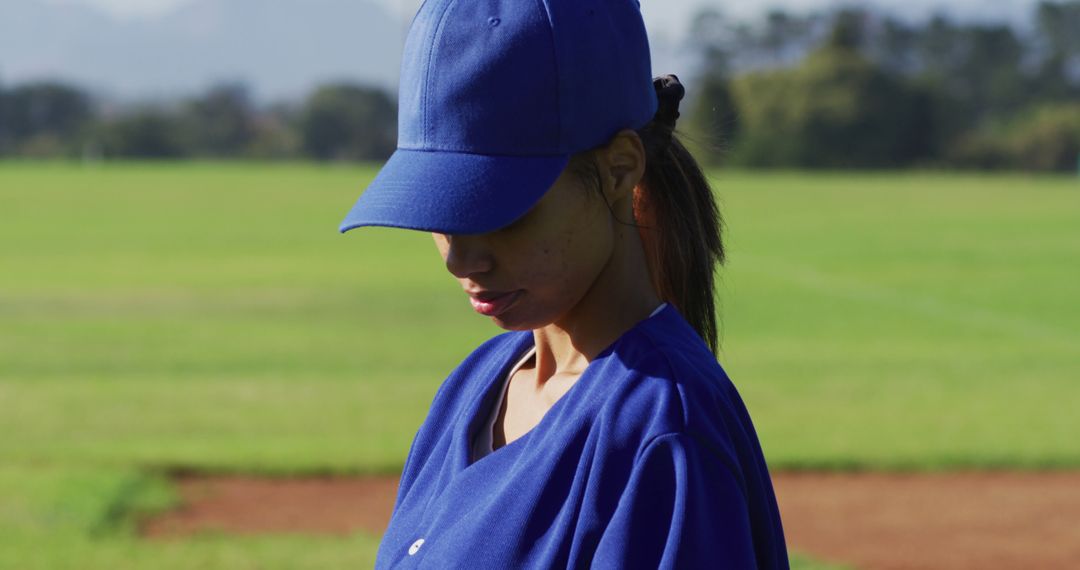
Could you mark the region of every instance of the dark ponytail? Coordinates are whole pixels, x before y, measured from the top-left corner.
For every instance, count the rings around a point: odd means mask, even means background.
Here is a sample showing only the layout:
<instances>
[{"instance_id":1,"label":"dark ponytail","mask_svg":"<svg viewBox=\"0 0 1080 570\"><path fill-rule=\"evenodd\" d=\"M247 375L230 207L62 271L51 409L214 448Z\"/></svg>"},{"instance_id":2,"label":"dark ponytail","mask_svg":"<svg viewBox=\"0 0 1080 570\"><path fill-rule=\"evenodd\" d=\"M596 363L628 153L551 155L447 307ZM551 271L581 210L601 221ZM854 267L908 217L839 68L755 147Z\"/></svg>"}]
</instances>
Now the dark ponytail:
<instances>
[{"instance_id":1,"label":"dark ponytail","mask_svg":"<svg viewBox=\"0 0 1080 570\"><path fill-rule=\"evenodd\" d=\"M715 292L715 268L724 262L725 254L721 236L722 220L711 188L702 169L690 153L674 134L675 122L679 116L678 107L685 90L674 75L669 75L653 81L659 100L658 111L651 122L637 131L646 151L646 169L634 201L634 217L642 239L654 287L662 300L674 305L715 354L718 349Z\"/></svg>"},{"instance_id":2,"label":"dark ponytail","mask_svg":"<svg viewBox=\"0 0 1080 570\"><path fill-rule=\"evenodd\" d=\"M643 192L634 208L649 264L654 286L662 299L674 305L715 353L719 344L716 323L716 304L715 285L716 265L724 263L724 245L720 235L723 225L709 181L695 159L674 134L676 120L679 116L679 103L685 92L677 77L670 75L653 81L661 104L653 120L637 132L645 147L646 161L645 174L641 185Z\"/></svg>"}]
</instances>

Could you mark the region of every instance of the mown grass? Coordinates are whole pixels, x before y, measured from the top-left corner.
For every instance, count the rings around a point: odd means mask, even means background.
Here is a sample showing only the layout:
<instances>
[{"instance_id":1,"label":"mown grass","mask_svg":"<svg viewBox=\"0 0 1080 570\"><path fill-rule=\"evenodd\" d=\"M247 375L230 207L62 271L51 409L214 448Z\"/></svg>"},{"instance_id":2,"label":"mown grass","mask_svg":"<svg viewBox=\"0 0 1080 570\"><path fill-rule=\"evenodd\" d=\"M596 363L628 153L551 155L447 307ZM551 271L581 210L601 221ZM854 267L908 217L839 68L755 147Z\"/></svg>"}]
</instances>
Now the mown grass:
<instances>
[{"instance_id":1,"label":"mown grass","mask_svg":"<svg viewBox=\"0 0 1080 570\"><path fill-rule=\"evenodd\" d=\"M0 532L0 568L24 570L83 569L166 569L170 570L211 569L325 569L370 567L377 548L378 538L359 533L346 537L283 535L241 537L210 533L186 539L141 539L134 534L134 512L151 512L166 507L175 499L163 481L135 470L78 467L46 468L0 467Z\"/></svg>"},{"instance_id":2,"label":"mown grass","mask_svg":"<svg viewBox=\"0 0 1080 570\"><path fill-rule=\"evenodd\" d=\"M370 562L376 539L208 537L156 544L133 539L124 512L162 508L170 500L150 474L164 468L273 473L396 472L439 382L473 346L499 331L472 312L425 234L374 228L338 235L337 223L375 170L371 167L225 163L72 165L52 163L0 163L0 434L0 568L214 568L339 567ZM728 227L729 264L722 271L723 362L751 411L771 468L915 469L1080 467L1080 418L1072 412L1080 397L1080 180L1007 175L738 173L716 172L715 177Z\"/></svg>"},{"instance_id":3,"label":"mown grass","mask_svg":"<svg viewBox=\"0 0 1080 570\"><path fill-rule=\"evenodd\" d=\"M1080 465L1079 420L1069 411L1080 398L1080 234L1080 179L1008 176L905 175L828 175L720 176L731 227L732 258L723 295L727 327L724 360L750 406L773 466L914 469L1025 467L1037 469Z\"/></svg>"}]
</instances>

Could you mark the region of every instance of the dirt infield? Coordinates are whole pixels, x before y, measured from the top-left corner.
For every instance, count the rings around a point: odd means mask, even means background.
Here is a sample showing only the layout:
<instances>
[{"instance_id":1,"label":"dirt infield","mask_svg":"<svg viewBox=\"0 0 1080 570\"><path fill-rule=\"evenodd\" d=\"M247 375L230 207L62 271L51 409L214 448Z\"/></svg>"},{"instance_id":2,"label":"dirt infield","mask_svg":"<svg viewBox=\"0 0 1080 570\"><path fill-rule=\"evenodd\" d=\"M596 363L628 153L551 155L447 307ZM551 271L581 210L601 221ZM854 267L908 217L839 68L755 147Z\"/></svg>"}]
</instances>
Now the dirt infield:
<instances>
[{"instance_id":1,"label":"dirt infield","mask_svg":"<svg viewBox=\"0 0 1080 570\"><path fill-rule=\"evenodd\" d=\"M1080 568L1080 473L957 472L936 474L782 474L773 478L789 547L827 560L848 563L860 569L965 569Z\"/></svg>"},{"instance_id":2,"label":"dirt infield","mask_svg":"<svg viewBox=\"0 0 1080 570\"><path fill-rule=\"evenodd\" d=\"M824 560L848 564L863 570L912 569L1080 568L1080 473L955 472L936 474L830 473L775 473L773 478L790 549ZM176 480L184 503L180 509L142 524L143 534L156 538L182 536L205 530L243 534L277 532L343 534L358 530L382 534L394 502L397 480L390 477L352 478L275 479L185 476Z\"/></svg>"},{"instance_id":3,"label":"dirt infield","mask_svg":"<svg viewBox=\"0 0 1080 570\"><path fill-rule=\"evenodd\" d=\"M343 535L359 530L380 536L384 532L393 508L398 482L397 477L275 479L241 476L220 476L206 477L186 475L176 479L182 501L181 508L145 522L141 526L142 535L153 537L188 535L201 531L215 531L238 534L285 533L329 534Z\"/></svg>"}]
</instances>

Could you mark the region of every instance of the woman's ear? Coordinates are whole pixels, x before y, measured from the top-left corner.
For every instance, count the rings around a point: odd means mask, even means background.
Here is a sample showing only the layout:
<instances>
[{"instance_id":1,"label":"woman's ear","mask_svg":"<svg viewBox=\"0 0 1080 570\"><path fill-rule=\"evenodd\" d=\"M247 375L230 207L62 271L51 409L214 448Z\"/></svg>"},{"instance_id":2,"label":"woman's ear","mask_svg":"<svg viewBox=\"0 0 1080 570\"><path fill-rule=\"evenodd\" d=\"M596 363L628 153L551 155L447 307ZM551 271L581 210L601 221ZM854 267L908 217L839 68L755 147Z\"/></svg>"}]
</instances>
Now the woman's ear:
<instances>
[{"instance_id":1,"label":"woman's ear","mask_svg":"<svg viewBox=\"0 0 1080 570\"><path fill-rule=\"evenodd\" d=\"M634 191L644 175L646 160L645 150L640 138L636 132L630 129L624 129L616 134L607 145L599 150L597 158L598 166L605 182L604 189L611 204L626 200L633 204Z\"/></svg>"}]
</instances>

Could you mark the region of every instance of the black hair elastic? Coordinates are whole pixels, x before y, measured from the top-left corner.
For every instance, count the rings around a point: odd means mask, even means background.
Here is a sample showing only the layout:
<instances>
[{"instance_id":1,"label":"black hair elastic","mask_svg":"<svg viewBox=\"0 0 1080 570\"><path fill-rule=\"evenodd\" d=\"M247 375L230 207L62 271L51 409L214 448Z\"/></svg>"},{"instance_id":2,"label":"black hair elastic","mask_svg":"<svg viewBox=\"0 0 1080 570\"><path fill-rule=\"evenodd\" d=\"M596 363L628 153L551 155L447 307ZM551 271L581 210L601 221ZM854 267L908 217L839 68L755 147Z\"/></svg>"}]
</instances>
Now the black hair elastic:
<instances>
[{"instance_id":1,"label":"black hair elastic","mask_svg":"<svg viewBox=\"0 0 1080 570\"><path fill-rule=\"evenodd\" d=\"M658 98L659 106L653 121L665 126L664 132L666 136L665 147L669 142L677 120L680 116L679 105L685 94L685 89L676 75L670 74L653 79L653 84Z\"/></svg>"}]
</instances>

